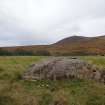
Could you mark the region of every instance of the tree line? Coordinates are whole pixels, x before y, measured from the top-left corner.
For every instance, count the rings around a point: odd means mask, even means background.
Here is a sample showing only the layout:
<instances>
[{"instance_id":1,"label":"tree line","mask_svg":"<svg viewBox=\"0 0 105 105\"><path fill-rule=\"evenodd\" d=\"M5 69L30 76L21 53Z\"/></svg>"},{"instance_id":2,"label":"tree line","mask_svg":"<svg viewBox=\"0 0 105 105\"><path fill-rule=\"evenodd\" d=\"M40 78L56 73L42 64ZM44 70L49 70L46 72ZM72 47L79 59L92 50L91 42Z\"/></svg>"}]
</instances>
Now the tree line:
<instances>
[{"instance_id":1,"label":"tree line","mask_svg":"<svg viewBox=\"0 0 105 105\"><path fill-rule=\"evenodd\" d=\"M68 52L65 53L61 52L54 52L52 53L45 49L33 51L21 49L17 49L13 51L6 50L2 48L0 48L0 56L53 56L51 55L58 56L79 56L92 55L99 55L104 56L105 54L94 53L90 53L86 51L82 51Z\"/></svg>"},{"instance_id":2,"label":"tree line","mask_svg":"<svg viewBox=\"0 0 105 105\"><path fill-rule=\"evenodd\" d=\"M50 56L51 54L49 51L45 50L29 51L29 50L18 49L14 51L5 50L2 48L0 48L0 56L19 56L17 55L22 56L23 56L27 55L28 57L28 55L31 56L33 55L38 56Z\"/></svg>"}]
</instances>

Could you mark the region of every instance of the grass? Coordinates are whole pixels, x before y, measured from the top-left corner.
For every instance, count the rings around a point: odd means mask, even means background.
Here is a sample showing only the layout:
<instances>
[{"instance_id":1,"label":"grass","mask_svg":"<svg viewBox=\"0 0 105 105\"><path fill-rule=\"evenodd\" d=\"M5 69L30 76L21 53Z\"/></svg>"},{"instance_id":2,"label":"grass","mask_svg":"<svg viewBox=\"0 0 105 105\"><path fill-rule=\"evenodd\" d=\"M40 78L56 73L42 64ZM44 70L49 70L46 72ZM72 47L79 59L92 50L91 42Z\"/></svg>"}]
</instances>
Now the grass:
<instances>
[{"instance_id":1,"label":"grass","mask_svg":"<svg viewBox=\"0 0 105 105\"><path fill-rule=\"evenodd\" d=\"M105 68L105 56L83 56L85 57L81 57L81 58L90 62L97 65L101 66Z\"/></svg>"},{"instance_id":2,"label":"grass","mask_svg":"<svg viewBox=\"0 0 105 105\"><path fill-rule=\"evenodd\" d=\"M105 105L105 86L104 84L93 81L75 80L68 80L56 81L56 82L48 80L44 81L25 81L20 79L21 75L27 68L30 64L45 58L46 57L30 56L32 57L26 56L14 56L10 57L6 56L8 57L0 57L0 105L52 105L50 104L57 105ZM105 57L97 57L90 56L86 57L81 57L81 58L89 61L98 65L105 67Z\"/></svg>"}]
</instances>

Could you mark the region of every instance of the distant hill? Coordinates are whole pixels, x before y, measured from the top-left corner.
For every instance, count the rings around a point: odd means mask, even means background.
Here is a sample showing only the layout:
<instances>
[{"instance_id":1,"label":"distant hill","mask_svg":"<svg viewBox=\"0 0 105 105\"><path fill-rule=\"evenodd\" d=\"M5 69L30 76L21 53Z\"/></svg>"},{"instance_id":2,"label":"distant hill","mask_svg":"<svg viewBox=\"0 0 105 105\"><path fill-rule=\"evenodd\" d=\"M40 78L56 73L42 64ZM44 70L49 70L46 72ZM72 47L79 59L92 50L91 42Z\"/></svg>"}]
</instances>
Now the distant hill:
<instances>
[{"instance_id":1,"label":"distant hill","mask_svg":"<svg viewBox=\"0 0 105 105\"><path fill-rule=\"evenodd\" d=\"M90 37L76 36L73 36L66 38L59 41L53 44L49 45L39 45L25 46L11 47L7 47L1 48L1 49L6 51L15 53L19 51L24 51L36 53L37 52L38 54L38 52L40 53L41 51L45 53L45 52L49 52L52 55L105 55L105 36L94 37Z\"/></svg>"},{"instance_id":2,"label":"distant hill","mask_svg":"<svg viewBox=\"0 0 105 105\"><path fill-rule=\"evenodd\" d=\"M52 48L54 49L52 51L56 50L54 51L58 52L57 51L62 53L66 55L66 54L70 55L69 54L73 55L77 54L75 55L88 55L101 54L105 54L105 36L94 37L90 37L76 36L71 36L73 37L69 37L57 42L57 43L54 44Z\"/></svg>"},{"instance_id":3,"label":"distant hill","mask_svg":"<svg viewBox=\"0 0 105 105\"><path fill-rule=\"evenodd\" d=\"M68 44L76 42L85 41L89 39L89 37L79 36L72 36L61 40L56 43L57 44L64 44L62 45L67 44Z\"/></svg>"}]
</instances>

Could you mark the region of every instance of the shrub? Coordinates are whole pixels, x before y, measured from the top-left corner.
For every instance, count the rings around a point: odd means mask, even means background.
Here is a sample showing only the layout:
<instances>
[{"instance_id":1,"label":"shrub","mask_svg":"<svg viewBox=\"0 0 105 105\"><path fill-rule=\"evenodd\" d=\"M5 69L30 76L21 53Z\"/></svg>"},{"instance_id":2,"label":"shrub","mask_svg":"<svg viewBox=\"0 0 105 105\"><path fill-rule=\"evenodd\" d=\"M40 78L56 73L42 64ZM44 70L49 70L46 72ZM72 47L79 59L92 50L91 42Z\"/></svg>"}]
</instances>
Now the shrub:
<instances>
[{"instance_id":1,"label":"shrub","mask_svg":"<svg viewBox=\"0 0 105 105\"><path fill-rule=\"evenodd\" d=\"M24 55L22 56L27 55L33 55L35 54L31 51L26 50L22 49L18 49L14 51L13 55Z\"/></svg>"},{"instance_id":2,"label":"shrub","mask_svg":"<svg viewBox=\"0 0 105 105\"><path fill-rule=\"evenodd\" d=\"M39 55L40 57L40 55L45 56L50 56L51 55L49 51L45 50L37 50L35 54L35 55Z\"/></svg>"},{"instance_id":3,"label":"shrub","mask_svg":"<svg viewBox=\"0 0 105 105\"><path fill-rule=\"evenodd\" d=\"M1 48L0 49L0 55L4 56L5 55L12 55L12 52L10 52Z\"/></svg>"}]
</instances>

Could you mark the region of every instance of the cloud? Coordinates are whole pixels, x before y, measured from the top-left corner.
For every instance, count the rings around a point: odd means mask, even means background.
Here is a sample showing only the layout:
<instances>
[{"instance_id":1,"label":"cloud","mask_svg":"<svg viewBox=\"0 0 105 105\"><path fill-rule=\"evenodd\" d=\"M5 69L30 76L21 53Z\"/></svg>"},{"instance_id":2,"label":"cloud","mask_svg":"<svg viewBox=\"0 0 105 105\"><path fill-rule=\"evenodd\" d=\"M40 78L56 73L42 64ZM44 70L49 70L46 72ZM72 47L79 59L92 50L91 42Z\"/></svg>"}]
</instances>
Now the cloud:
<instances>
[{"instance_id":1,"label":"cloud","mask_svg":"<svg viewBox=\"0 0 105 105\"><path fill-rule=\"evenodd\" d=\"M0 47L4 46L8 47L11 46L22 45L20 43L13 41L12 42L8 40L6 41L0 41Z\"/></svg>"},{"instance_id":2,"label":"cloud","mask_svg":"<svg viewBox=\"0 0 105 105\"><path fill-rule=\"evenodd\" d=\"M104 30L105 24L105 11L104 13L105 7L105 0L56 0L0 0L0 46L22 45L33 44L47 44L55 42L60 39L70 36L74 34L81 35L90 36L101 35L105 34L105 28Z\"/></svg>"}]
</instances>

